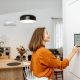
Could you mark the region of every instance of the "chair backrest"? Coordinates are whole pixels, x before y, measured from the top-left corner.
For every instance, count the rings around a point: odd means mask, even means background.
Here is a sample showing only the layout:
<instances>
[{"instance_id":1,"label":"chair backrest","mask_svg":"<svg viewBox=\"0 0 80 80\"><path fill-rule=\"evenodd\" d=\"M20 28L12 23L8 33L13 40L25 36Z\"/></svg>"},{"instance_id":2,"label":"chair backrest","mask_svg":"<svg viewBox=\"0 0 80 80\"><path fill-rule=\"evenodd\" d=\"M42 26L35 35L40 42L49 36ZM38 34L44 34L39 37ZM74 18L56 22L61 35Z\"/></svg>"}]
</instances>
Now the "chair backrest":
<instances>
[{"instance_id":1,"label":"chair backrest","mask_svg":"<svg viewBox=\"0 0 80 80\"><path fill-rule=\"evenodd\" d=\"M63 53L60 53L58 49L49 49L52 53L53 54L57 57L58 55L59 57L59 58L62 62L63 58Z\"/></svg>"},{"instance_id":2,"label":"chair backrest","mask_svg":"<svg viewBox=\"0 0 80 80\"><path fill-rule=\"evenodd\" d=\"M32 55L28 55L28 61L32 61L31 60Z\"/></svg>"},{"instance_id":3,"label":"chair backrest","mask_svg":"<svg viewBox=\"0 0 80 80\"><path fill-rule=\"evenodd\" d=\"M51 54L58 55L59 55L59 51L56 49L48 49L53 53Z\"/></svg>"}]
</instances>

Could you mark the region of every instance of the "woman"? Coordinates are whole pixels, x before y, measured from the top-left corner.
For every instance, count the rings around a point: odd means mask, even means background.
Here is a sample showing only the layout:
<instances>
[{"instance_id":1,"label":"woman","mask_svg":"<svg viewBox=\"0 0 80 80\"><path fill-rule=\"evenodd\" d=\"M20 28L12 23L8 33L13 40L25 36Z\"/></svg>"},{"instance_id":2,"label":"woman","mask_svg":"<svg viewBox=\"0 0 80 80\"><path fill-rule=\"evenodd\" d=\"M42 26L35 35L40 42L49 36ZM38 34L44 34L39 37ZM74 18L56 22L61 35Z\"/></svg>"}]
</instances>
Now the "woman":
<instances>
[{"instance_id":1,"label":"woman","mask_svg":"<svg viewBox=\"0 0 80 80\"><path fill-rule=\"evenodd\" d=\"M53 77L54 71L53 73L54 68L62 69L66 68L69 64L69 63L72 58L78 51L77 47L75 47L73 48L71 53L62 61L61 61L58 59L46 48L45 47L46 42L48 42L50 38L49 35L49 34L46 28L44 27L40 27L42 28L37 28L34 32L30 41L29 46L30 51L32 51L32 53L31 66L30 66L34 76L35 76L35 80L46 80L54 78Z\"/></svg>"}]
</instances>

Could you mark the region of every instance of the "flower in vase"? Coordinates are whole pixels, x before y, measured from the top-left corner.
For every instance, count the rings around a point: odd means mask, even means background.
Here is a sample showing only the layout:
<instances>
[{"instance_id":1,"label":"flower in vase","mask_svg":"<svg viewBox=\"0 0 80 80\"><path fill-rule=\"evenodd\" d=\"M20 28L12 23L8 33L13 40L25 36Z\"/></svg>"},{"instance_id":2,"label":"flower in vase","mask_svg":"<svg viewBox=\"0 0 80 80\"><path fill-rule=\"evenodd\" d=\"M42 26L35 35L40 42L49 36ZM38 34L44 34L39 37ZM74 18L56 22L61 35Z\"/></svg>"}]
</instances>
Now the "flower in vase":
<instances>
[{"instance_id":1,"label":"flower in vase","mask_svg":"<svg viewBox=\"0 0 80 80\"><path fill-rule=\"evenodd\" d=\"M26 54L26 51L24 47L23 46L19 46L21 47L16 48L18 52L19 52L22 57L25 52Z\"/></svg>"}]
</instances>

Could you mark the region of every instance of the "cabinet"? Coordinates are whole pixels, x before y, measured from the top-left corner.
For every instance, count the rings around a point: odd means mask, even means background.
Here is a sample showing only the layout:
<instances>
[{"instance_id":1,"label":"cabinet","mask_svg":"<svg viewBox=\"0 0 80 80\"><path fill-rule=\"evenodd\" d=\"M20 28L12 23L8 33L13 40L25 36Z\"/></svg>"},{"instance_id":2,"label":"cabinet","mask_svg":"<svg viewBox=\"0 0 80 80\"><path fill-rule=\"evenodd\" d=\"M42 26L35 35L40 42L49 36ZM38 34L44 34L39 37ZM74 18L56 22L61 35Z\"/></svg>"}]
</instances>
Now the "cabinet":
<instances>
[{"instance_id":1,"label":"cabinet","mask_svg":"<svg viewBox=\"0 0 80 80\"><path fill-rule=\"evenodd\" d=\"M18 61L10 59L1 59L0 62L0 80L23 80L23 66L24 68L23 62ZM15 65L6 65L10 63L12 63ZM22 63L18 65L17 65L14 64L16 63Z\"/></svg>"},{"instance_id":2,"label":"cabinet","mask_svg":"<svg viewBox=\"0 0 80 80\"><path fill-rule=\"evenodd\" d=\"M0 80L23 80L23 68L19 68L15 67L17 68L11 68L5 69L7 68L3 69L0 69Z\"/></svg>"}]
</instances>

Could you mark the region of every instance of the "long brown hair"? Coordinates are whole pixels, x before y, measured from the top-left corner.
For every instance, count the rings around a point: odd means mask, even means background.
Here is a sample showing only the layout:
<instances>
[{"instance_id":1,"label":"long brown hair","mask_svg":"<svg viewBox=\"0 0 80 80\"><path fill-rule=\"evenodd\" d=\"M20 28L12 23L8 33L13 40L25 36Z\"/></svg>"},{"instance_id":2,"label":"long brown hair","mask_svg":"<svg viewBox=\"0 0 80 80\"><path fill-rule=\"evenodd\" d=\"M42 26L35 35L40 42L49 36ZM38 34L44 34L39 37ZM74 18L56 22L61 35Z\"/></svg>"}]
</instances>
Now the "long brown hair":
<instances>
[{"instance_id":1,"label":"long brown hair","mask_svg":"<svg viewBox=\"0 0 80 80\"><path fill-rule=\"evenodd\" d=\"M42 28L36 28L34 32L30 41L29 46L30 51L35 51L42 46L45 46L43 44L43 40L45 27L40 27Z\"/></svg>"}]
</instances>

